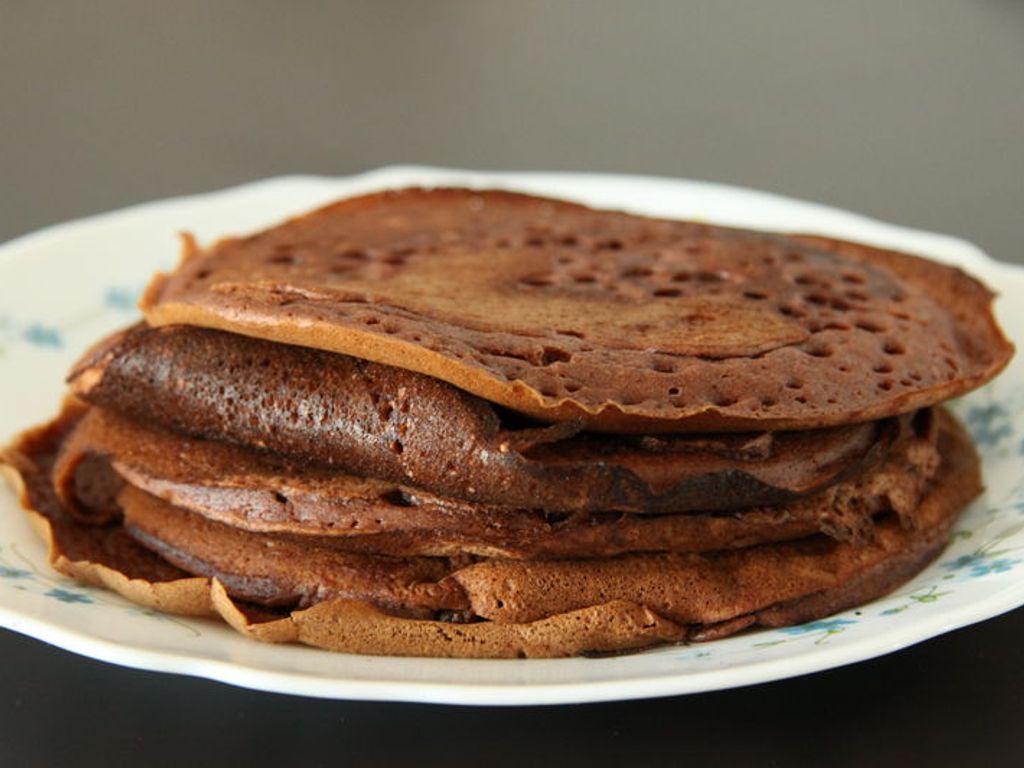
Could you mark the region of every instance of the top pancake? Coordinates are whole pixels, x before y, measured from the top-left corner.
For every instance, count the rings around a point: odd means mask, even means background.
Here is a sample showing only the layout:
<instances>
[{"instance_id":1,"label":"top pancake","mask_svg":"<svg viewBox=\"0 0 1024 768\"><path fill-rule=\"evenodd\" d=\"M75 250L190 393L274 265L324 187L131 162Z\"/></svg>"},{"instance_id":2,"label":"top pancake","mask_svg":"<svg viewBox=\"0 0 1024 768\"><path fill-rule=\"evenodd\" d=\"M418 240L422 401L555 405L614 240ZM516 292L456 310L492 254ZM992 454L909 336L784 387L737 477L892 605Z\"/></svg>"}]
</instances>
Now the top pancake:
<instances>
[{"instance_id":1,"label":"top pancake","mask_svg":"<svg viewBox=\"0 0 1024 768\"><path fill-rule=\"evenodd\" d=\"M961 271L903 254L817 238L788 237L682 222L656 220L506 192L453 189L411 189L347 199L249 237L225 240L202 252L190 245L178 270L153 280L141 304L151 325L193 324L342 353L427 374L486 399L546 421L584 420L590 430L637 432L812 428L880 418L931 405L979 386L1004 367L1013 351L991 316L991 292Z\"/></svg>"}]
</instances>

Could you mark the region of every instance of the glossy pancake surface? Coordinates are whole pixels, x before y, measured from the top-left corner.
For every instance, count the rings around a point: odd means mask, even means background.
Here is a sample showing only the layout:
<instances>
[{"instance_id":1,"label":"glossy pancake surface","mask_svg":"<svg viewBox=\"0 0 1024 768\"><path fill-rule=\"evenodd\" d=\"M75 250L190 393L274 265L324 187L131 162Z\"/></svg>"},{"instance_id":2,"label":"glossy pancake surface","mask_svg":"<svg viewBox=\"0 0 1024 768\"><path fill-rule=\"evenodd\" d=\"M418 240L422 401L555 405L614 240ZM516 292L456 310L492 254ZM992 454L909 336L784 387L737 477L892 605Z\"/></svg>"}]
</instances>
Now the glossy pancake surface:
<instances>
[{"instance_id":1,"label":"glossy pancake surface","mask_svg":"<svg viewBox=\"0 0 1024 768\"><path fill-rule=\"evenodd\" d=\"M249 532L291 534L349 551L402 555L473 555L516 558L603 557L633 551L695 552L801 538L821 531L840 539L862 541L871 536L871 518L888 511L907 517L916 507L939 463L930 419L922 413L920 433L902 438L878 466L807 498L772 507L764 506L724 513L633 514L613 512L556 515L540 510L496 507L448 499L399 485L358 477L221 442L189 438L148 427L93 407L79 420L59 451L53 473L54 484L67 509L82 520L96 523L115 519L121 512L108 504L109 492L92 502L104 468L91 459L104 457L126 483L184 509Z\"/></svg>"},{"instance_id":2,"label":"glossy pancake surface","mask_svg":"<svg viewBox=\"0 0 1024 768\"><path fill-rule=\"evenodd\" d=\"M905 426L905 418L801 432L626 436L580 432L579 422L547 426L511 423L493 405L439 381L409 371L340 355L205 329L178 326L153 329L139 326L107 339L87 354L71 374L71 387L78 396L106 409L186 435L228 441L338 468L357 475L396 482L447 497L499 505L558 512L579 510L661 512L728 510L759 504L781 503L814 493L877 463Z\"/></svg>"}]
</instances>

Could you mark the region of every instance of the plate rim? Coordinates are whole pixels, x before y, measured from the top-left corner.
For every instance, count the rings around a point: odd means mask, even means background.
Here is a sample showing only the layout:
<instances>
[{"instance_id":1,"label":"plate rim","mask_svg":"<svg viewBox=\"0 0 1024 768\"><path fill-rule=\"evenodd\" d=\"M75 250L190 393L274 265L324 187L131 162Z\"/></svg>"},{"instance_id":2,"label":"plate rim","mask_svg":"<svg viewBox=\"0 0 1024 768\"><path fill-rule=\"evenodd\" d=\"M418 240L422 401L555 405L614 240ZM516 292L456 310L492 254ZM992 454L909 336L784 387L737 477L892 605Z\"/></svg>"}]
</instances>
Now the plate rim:
<instances>
[{"instance_id":1,"label":"plate rim","mask_svg":"<svg viewBox=\"0 0 1024 768\"><path fill-rule=\"evenodd\" d=\"M320 698L476 705L525 705L578 703L673 696L763 683L843 666L883 655L1024 606L1024 580L1010 581L984 597L857 640L788 657L748 661L736 667L683 670L673 675L589 681L526 684L348 679L313 676L302 672L261 669L241 662L206 658L180 649L173 651L127 645L53 622L0 603L0 626L84 656L126 667L209 679L252 689ZM1024 280L1024 266L998 261L968 241L949 235L899 225L835 207L741 186L690 179L631 174L530 171L480 171L413 165L393 165L353 175L336 177L304 174L277 176L209 191L152 200L44 226L0 244L0 270L36 247L78 235L89 228L176 205L212 202L271 187L298 183L374 187L397 186L390 182L413 175L450 176L467 185L518 188L533 185L612 180L645 185L689 185L801 206L910 239L939 242L963 255L957 260L970 269ZM509 664L535 662L510 660Z\"/></svg>"}]
</instances>

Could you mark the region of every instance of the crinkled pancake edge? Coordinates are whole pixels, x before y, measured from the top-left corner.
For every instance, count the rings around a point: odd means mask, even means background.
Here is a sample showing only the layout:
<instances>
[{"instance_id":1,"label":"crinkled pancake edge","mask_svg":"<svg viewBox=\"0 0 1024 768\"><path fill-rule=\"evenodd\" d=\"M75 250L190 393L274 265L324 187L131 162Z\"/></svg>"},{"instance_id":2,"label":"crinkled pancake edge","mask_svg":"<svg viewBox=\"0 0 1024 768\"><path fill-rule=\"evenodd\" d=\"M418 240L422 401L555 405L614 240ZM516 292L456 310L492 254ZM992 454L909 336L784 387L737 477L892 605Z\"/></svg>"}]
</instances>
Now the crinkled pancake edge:
<instances>
[{"instance_id":1,"label":"crinkled pancake edge","mask_svg":"<svg viewBox=\"0 0 1024 768\"><path fill-rule=\"evenodd\" d=\"M863 573L846 585L765 608L718 625L687 627L663 618L644 606L625 601L614 601L519 624L500 624L487 621L465 624L391 617L365 603L349 600L327 601L270 621L262 611L253 612L230 598L222 584L214 579L190 577L158 583L132 578L99 562L70 560L59 551L49 522L30 506L25 480L17 469L17 454L11 447L0 452L0 472L8 479L28 517L47 546L49 562L59 572L86 583L108 588L130 601L158 611L191 616L217 616L243 635L265 642L295 642L339 652L379 655L479 658L561 657L586 653L630 651L666 643L716 639L756 625L777 626L802 622L864 603L886 593L918 573L944 549L949 532L960 511L981 491L979 459L961 425L946 413L940 412L952 443L952 471L945 473L921 505L941 505L931 512L942 520L919 545L897 557L895 572L882 567Z\"/></svg>"}]
</instances>

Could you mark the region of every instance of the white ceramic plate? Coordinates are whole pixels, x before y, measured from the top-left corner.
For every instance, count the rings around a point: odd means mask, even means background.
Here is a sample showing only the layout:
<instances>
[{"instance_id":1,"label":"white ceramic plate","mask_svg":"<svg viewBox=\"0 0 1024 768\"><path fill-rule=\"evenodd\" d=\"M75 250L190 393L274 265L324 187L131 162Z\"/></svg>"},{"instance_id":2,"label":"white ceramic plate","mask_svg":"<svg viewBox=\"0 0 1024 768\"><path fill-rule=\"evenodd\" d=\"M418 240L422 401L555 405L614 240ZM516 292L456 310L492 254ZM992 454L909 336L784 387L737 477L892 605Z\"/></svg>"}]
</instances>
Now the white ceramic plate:
<instances>
[{"instance_id":1,"label":"white ceramic plate","mask_svg":"<svg viewBox=\"0 0 1024 768\"><path fill-rule=\"evenodd\" d=\"M876 656L1024 605L1024 361L1019 359L997 382L957 403L983 454L988 491L962 518L950 548L928 569L892 595L856 610L798 627L750 633L710 644L662 648L619 658L491 661L387 658L333 654L303 647L261 645L211 621L177 619L143 610L110 593L72 583L47 568L44 548L28 527L10 491L0 487L0 623L8 628L101 660L134 667L208 677L248 687L320 697L482 704L566 703L673 695L756 683L817 671ZM172 267L178 252L176 233L187 228L204 241L257 229L338 197L389 187L438 184L513 188L660 216L697 219L764 229L822 233L906 250L962 266L1002 292L998 315L1012 339L1024 341L1024 270L994 262L969 243L941 235L909 230L830 208L753 191L699 182L623 176L537 173L507 174L466 172L421 168L390 168L347 179L286 177L203 195L152 203L49 228L0 247L0 440L52 415L60 402L66 368L90 342L136 318L135 299L154 269Z\"/></svg>"}]
</instances>

